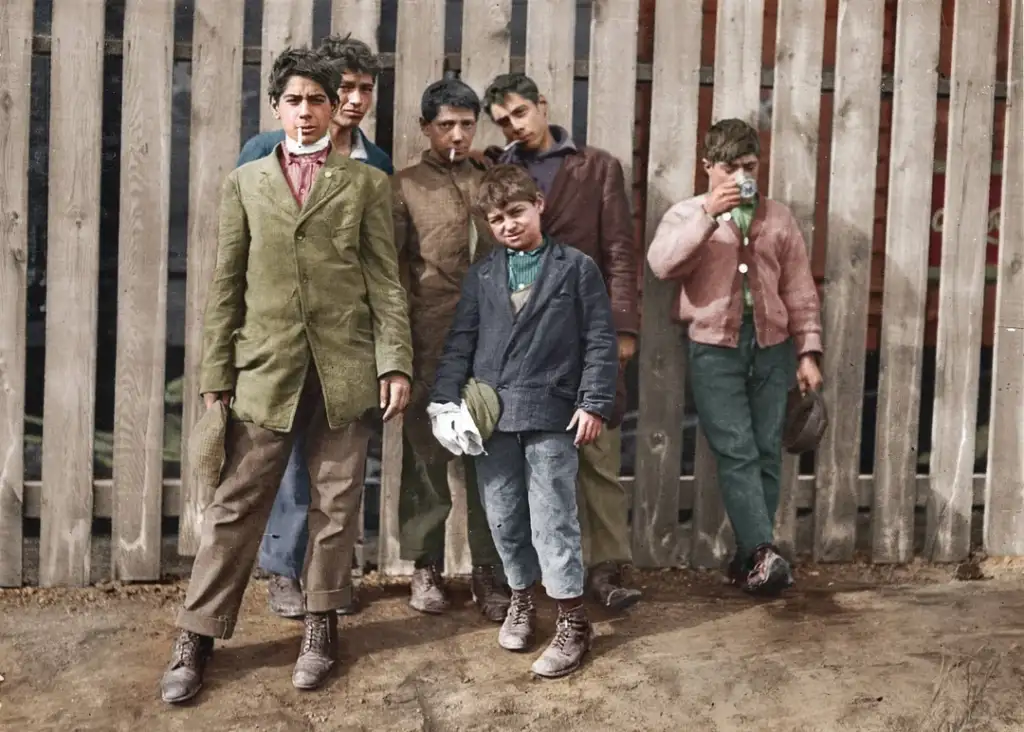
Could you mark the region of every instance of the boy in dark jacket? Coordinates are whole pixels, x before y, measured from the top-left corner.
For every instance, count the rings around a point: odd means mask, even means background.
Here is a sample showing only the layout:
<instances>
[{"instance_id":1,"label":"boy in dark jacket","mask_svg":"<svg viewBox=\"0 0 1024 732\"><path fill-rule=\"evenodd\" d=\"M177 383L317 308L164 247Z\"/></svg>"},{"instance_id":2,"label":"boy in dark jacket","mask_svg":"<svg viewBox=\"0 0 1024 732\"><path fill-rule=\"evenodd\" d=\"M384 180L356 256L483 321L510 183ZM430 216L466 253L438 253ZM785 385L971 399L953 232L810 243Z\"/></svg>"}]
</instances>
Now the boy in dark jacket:
<instances>
[{"instance_id":1,"label":"boy in dark jacket","mask_svg":"<svg viewBox=\"0 0 1024 732\"><path fill-rule=\"evenodd\" d=\"M460 404L462 389L470 377L496 390L502 407L498 422L476 463L479 485L491 532L512 591L511 607L499 633L499 644L507 650L522 651L529 649L536 625L532 589L539 579L559 607L555 639L531 667L535 675L561 677L576 669L591 645L592 630L583 608L584 570L576 498L579 447L597 440L614 409L618 366L616 337L609 298L601 273L592 258L543 236L540 223L545 200L529 174L515 165L497 165L483 177L476 198L477 207L487 220L496 239L503 245L471 267L463 283L462 294L434 380L433 404Z\"/></svg>"}]
</instances>

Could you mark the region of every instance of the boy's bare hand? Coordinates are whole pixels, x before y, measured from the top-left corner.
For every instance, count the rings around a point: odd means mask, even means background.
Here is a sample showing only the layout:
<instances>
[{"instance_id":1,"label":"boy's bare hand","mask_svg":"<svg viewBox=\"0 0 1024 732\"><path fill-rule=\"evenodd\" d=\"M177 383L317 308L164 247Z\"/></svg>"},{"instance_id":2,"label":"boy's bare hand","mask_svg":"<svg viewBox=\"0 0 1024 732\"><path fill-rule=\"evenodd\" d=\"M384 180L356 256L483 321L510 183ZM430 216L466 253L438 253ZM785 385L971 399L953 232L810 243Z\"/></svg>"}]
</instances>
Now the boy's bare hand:
<instances>
[{"instance_id":1,"label":"boy's bare hand","mask_svg":"<svg viewBox=\"0 0 1024 732\"><path fill-rule=\"evenodd\" d=\"M386 375L380 379L380 408L384 410L383 421L387 422L395 416L402 413L408 405L411 391L410 380L403 374L396 373Z\"/></svg>"},{"instance_id":2,"label":"boy's bare hand","mask_svg":"<svg viewBox=\"0 0 1024 732\"><path fill-rule=\"evenodd\" d=\"M222 402L225 406L229 406L232 396L232 391L222 391L220 392L207 392L202 395L204 400L205 408L208 409L212 408L218 401Z\"/></svg>"},{"instance_id":3,"label":"boy's bare hand","mask_svg":"<svg viewBox=\"0 0 1024 732\"><path fill-rule=\"evenodd\" d=\"M576 435L574 443L577 447L594 442L600 435L603 429L603 422L602 418L582 409L577 409L572 419L567 428L568 431L576 427Z\"/></svg>"},{"instance_id":4,"label":"boy's bare hand","mask_svg":"<svg viewBox=\"0 0 1024 732\"><path fill-rule=\"evenodd\" d=\"M800 358L797 373L797 380L801 393L805 394L811 391L816 391L820 389L823 383L823 379L818 366L816 357L812 354L806 354Z\"/></svg>"},{"instance_id":5,"label":"boy's bare hand","mask_svg":"<svg viewBox=\"0 0 1024 732\"><path fill-rule=\"evenodd\" d=\"M636 337L630 334L618 334L618 358L621 366L625 365L635 356L637 349L637 341Z\"/></svg>"},{"instance_id":6,"label":"boy's bare hand","mask_svg":"<svg viewBox=\"0 0 1024 732\"><path fill-rule=\"evenodd\" d=\"M741 202L740 188L734 179L729 178L709 193L703 205L704 210L711 216L715 217L738 206Z\"/></svg>"}]
</instances>

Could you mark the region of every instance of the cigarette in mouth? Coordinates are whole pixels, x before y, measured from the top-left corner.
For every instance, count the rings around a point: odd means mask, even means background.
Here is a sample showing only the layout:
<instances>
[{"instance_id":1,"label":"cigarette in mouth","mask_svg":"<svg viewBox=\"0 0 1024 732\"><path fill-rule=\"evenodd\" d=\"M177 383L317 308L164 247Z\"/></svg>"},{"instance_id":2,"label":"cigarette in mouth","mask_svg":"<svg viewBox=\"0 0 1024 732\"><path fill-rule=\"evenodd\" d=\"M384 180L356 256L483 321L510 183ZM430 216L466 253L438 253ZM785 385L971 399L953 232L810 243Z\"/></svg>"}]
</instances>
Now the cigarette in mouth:
<instances>
[{"instance_id":1,"label":"cigarette in mouth","mask_svg":"<svg viewBox=\"0 0 1024 732\"><path fill-rule=\"evenodd\" d=\"M454 148L451 148L450 151L449 156L449 160L450 162L454 162L454 157L455 159L456 152Z\"/></svg>"},{"instance_id":2,"label":"cigarette in mouth","mask_svg":"<svg viewBox=\"0 0 1024 732\"><path fill-rule=\"evenodd\" d=\"M303 147L303 139L302 130L300 129L296 131L298 135L297 139L299 147Z\"/></svg>"}]
</instances>

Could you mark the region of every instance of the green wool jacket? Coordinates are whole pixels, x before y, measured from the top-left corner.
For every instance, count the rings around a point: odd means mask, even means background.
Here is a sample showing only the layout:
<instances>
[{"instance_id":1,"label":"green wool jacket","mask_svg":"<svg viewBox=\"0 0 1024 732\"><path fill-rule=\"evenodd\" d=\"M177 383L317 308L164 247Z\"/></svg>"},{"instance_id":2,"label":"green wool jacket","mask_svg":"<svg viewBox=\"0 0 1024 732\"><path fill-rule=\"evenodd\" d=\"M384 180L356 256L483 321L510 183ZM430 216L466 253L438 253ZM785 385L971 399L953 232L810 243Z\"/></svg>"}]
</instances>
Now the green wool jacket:
<instances>
[{"instance_id":1,"label":"green wool jacket","mask_svg":"<svg viewBox=\"0 0 1024 732\"><path fill-rule=\"evenodd\" d=\"M305 205L300 209L288 185L276 152L237 168L229 176L223 188L216 269L209 291L204 322L204 349L200 382L201 392L234 391L233 411L238 418L275 431L290 431L311 359L322 383L329 426L336 429L379 404L378 377L395 372L412 376L411 340L406 297L400 282L393 233L390 184L385 174L369 166L332 152L319 172Z\"/></svg>"}]
</instances>

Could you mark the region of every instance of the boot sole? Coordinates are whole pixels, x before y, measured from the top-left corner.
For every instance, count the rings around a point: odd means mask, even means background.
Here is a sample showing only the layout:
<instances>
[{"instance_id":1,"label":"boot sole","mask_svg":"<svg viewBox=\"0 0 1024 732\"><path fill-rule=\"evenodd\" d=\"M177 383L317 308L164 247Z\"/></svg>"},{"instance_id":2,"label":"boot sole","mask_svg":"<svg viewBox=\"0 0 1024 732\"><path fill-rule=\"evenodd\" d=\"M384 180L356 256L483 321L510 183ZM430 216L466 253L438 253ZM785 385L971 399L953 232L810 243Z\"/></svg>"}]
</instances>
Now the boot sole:
<instances>
[{"instance_id":1,"label":"boot sole","mask_svg":"<svg viewBox=\"0 0 1024 732\"><path fill-rule=\"evenodd\" d=\"M187 696L174 699L170 699L161 692L161 698L164 703L175 705L179 705L187 702L196 697L203 687L201 682L192 693Z\"/></svg>"},{"instance_id":2,"label":"boot sole","mask_svg":"<svg viewBox=\"0 0 1024 732\"><path fill-rule=\"evenodd\" d=\"M292 611L286 611L278 609L270 608L271 614L284 619L295 620L304 618L305 614L305 610L296 612Z\"/></svg>"},{"instance_id":3,"label":"boot sole","mask_svg":"<svg viewBox=\"0 0 1024 732\"><path fill-rule=\"evenodd\" d=\"M608 603L605 607L609 610L615 612L622 612L634 606L642 600L642 594L638 593L627 595L618 601Z\"/></svg>"}]
</instances>

